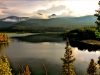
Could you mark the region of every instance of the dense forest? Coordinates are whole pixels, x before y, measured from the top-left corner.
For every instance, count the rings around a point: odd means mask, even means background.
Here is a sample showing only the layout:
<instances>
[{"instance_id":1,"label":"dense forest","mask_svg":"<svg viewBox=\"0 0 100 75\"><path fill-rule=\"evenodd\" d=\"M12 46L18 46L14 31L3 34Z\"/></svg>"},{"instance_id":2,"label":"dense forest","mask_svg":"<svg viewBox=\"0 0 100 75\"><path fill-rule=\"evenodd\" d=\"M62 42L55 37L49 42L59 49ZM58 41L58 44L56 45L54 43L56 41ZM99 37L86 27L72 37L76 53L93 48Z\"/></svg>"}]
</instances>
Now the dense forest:
<instances>
[{"instance_id":1,"label":"dense forest","mask_svg":"<svg viewBox=\"0 0 100 75\"><path fill-rule=\"evenodd\" d=\"M68 37L70 39L74 40L78 40L91 39L96 39L96 33L95 35L96 31L96 27L85 27L83 28L79 28L71 30L68 31L68 29L65 33L64 38Z\"/></svg>"},{"instance_id":2,"label":"dense forest","mask_svg":"<svg viewBox=\"0 0 100 75\"><path fill-rule=\"evenodd\" d=\"M30 26L25 26L27 27L21 26L12 26L10 27L2 28L1 27L0 32L10 32L23 33L28 33L26 32L31 33L38 33L51 32L64 32L70 28L67 27L60 27L62 26L58 27L60 26L57 27L53 26L55 27L51 27L37 26L34 27Z\"/></svg>"}]
</instances>

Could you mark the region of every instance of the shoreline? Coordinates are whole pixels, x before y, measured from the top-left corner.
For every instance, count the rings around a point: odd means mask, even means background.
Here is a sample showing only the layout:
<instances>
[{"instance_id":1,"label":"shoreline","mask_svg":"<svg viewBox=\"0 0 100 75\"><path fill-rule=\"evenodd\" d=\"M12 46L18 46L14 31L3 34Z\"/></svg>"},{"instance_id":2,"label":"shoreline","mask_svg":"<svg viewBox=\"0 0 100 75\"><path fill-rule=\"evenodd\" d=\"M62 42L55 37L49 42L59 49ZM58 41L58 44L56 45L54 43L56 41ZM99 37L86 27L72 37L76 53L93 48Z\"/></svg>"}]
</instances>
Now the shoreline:
<instances>
[{"instance_id":1,"label":"shoreline","mask_svg":"<svg viewBox=\"0 0 100 75\"><path fill-rule=\"evenodd\" d=\"M8 43L12 41L11 40L7 40L7 41L0 42L0 44L4 43Z\"/></svg>"},{"instance_id":2,"label":"shoreline","mask_svg":"<svg viewBox=\"0 0 100 75\"><path fill-rule=\"evenodd\" d=\"M100 43L99 45L100 41L99 42L96 40L84 40L80 41L70 40L70 45L73 47L78 47L78 49L83 50L89 49L87 50L92 51L100 50ZM92 42L91 43L91 41L92 41ZM99 43L96 43L97 42Z\"/></svg>"}]
</instances>

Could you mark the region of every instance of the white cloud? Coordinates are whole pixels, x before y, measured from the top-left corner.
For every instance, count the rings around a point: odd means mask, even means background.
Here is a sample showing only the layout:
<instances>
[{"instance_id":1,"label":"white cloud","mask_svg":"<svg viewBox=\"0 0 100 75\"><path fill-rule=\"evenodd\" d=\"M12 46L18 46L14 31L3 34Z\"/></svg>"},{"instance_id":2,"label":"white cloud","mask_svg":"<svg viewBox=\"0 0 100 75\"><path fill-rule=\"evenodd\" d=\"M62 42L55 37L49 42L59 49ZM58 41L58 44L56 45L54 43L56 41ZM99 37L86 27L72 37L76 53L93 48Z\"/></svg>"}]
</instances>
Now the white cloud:
<instances>
[{"instance_id":1,"label":"white cloud","mask_svg":"<svg viewBox=\"0 0 100 75\"><path fill-rule=\"evenodd\" d=\"M72 10L73 10L73 14L70 15L74 16L80 16L91 15L95 14L95 10L98 9L99 5L98 7L98 1L100 0L72 0L70 1L64 2L61 4L66 5Z\"/></svg>"},{"instance_id":2,"label":"white cloud","mask_svg":"<svg viewBox=\"0 0 100 75\"><path fill-rule=\"evenodd\" d=\"M19 22L15 19L6 19L2 21L9 22Z\"/></svg>"},{"instance_id":3,"label":"white cloud","mask_svg":"<svg viewBox=\"0 0 100 75\"><path fill-rule=\"evenodd\" d=\"M45 14L58 13L62 12L64 10L68 10L65 8L67 7L63 5L55 6L53 4L53 6L47 9L39 10L36 12L40 13Z\"/></svg>"}]
</instances>

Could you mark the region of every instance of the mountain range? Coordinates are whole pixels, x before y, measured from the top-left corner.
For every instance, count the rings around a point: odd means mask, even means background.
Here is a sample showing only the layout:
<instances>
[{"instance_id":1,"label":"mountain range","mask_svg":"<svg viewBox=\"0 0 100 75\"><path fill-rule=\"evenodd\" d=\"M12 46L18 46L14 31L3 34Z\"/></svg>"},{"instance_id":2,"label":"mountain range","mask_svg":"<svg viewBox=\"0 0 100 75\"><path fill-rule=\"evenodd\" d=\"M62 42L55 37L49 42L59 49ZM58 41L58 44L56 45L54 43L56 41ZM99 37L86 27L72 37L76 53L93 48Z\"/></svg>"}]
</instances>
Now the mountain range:
<instances>
[{"instance_id":1,"label":"mountain range","mask_svg":"<svg viewBox=\"0 0 100 75\"><path fill-rule=\"evenodd\" d=\"M92 26L96 26L95 21L98 19L93 15L87 15L89 16L75 17L61 17L57 18L43 19L37 19L26 17L24 17L10 16L0 20L0 27L5 27L3 28L8 27L12 29L18 29L16 30L21 29L27 30L32 29L30 30L37 28L35 29L40 28L41 29L42 28L46 28L55 27L53 28L57 27L61 27L74 28L81 27ZM19 21L13 22L15 21L9 22L11 21L7 22L9 21L3 21L6 19L11 19L12 20L16 19ZM22 20L21 22L21 19L26 19L24 21ZM19 20L20 18L20 22Z\"/></svg>"},{"instance_id":2,"label":"mountain range","mask_svg":"<svg viewBox=\"0 0 100 75\"><path fill-rule=\"evenodd\" d=\"M29 17L22 17L12 16L8 16L8 17L0 19L0 27L6 27L11 26L19 22L28 20Z\"/></svg>"}]
</instances>

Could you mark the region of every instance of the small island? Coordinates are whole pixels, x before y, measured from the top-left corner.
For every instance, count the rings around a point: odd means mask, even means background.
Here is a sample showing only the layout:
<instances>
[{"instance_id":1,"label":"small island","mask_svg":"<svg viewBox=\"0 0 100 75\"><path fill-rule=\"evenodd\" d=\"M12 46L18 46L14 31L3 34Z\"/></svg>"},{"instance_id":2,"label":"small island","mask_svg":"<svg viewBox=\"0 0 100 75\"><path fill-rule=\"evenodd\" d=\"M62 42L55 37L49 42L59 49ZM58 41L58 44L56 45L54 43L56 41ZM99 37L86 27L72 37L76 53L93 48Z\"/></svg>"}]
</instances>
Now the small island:
<instances>
[{"instance_id":1,"label":"small island","mask_svg":"<svg viewBox=\"0 0 100 75\"><path fill-rule=\"evenodd\" d=\"M11 42L7 34L1 33L0 34L0 43L7 43Z\"/></svg>"}]
</instances>

